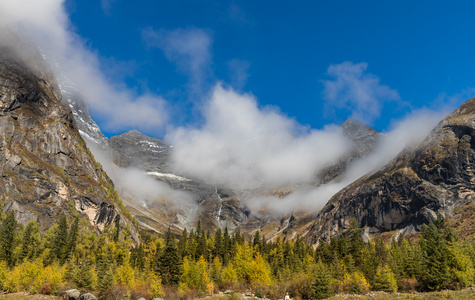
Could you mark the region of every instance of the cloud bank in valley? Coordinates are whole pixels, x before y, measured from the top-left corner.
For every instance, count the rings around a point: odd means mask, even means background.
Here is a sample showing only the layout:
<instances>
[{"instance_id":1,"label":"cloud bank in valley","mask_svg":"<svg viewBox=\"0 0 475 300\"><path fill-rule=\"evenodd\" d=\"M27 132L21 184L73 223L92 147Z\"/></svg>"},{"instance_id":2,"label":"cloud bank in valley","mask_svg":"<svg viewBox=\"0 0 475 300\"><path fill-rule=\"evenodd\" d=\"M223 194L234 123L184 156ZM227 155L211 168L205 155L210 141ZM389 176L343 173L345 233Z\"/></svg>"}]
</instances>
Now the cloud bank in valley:
<instances>
[{"instance_id":1,"label":"cloud bank in valley","mask_svg":"<svg viewBox=\"0 0 475 300\"><path fill-rule=\"evenodd\" d=\"M64 0L26 0L20 1L0 0L0 32L3 44L28 55L25 45L10 36L22 36L24 40L33 41L50 60L62 86L72 82L104 126L111 132L134 128L147 132L168 129L166 139L174 145L172 164L178 173L217 185L238 189L266 188L294 184L301 187L283 199L268 196L254 197L249 202L255 206L272 203L272 209L284 211L299 205L319 209L339 190L359 177L382 166L400 152L405 146L418 144L445 114L446 110L417 110L402 120L394 122L391 130L386 132L373 154L350 165L347 171L338 181L317 187L312 185L319 171L336 162L350 150L351 144L340 132L338 126L331 125L319 130L308 128L270 106L261 107L254 95L239 92L244 86L249 74L250 61L233 59L228 61L232 84L237 90L218 84L209 92L208 99L200 99L204 123L201 127L170 127L169 105L163 98L152 93L140 93L109 80L103 71L104 67L96 53L86 47L84 41L71 30L69 20L64 8ZM367 72L368 63L345 62L329 66L327 73L332 79L323 81L323 97L329 110L341 110L349 112L354 119L369 123L378 118L385 103L402 101L399 92L381 83L380 77ZM193 94L204 95L208 93L206 85L212 63L212 37L208 31L197 28L167 30L150 28L143 31L143 39L148 46L160 48L168 60L176 64L178 70L190 78L190 87ZM164 198L191 201L189 195L174 191L164 184L158 183L135 170L118 170L106 164L108 157L100 159L117 183L140 199L147 199L157 194ZM453 107L454 98L441 95L441 101ZM104 11L110 11L113 1L102 0Z\"/></svg>"},{"instance_id":2,"label":"cloud bank in valley","mask_svg":"<svg viewBox=\"0 0 475 300\"><path fill-rule=\"evenodd\" d=\"M0 32L4 46L13 47L16 51L24 52L25 44L19 44L17 40L4 38L8 35L21 36L24 41L32 41L33 47L38 47L49 60L52 65L59 81L64 86L69 83L73 83L75 89L80 92L92 110L108 130L117 132L129 128L136 128L146 132L163 129L168 122L167 103L162 97L151 93L138 93L121 85L109 81L102 70L104 67L95 53L86 47L84 41L71 30L69 20L64 8L64 0L24 0L20 1L0 0ZM105 4L111 1L104 1Z\"/></svg>"},{"instance_id":3,"label":"cloud bank in valley","mask_svg":"<svg viewBox=\"0 0 475 300\"><path fill-rule=\"evenodd\" d=\"M317 170L333 162L348 149L348 141L340 134L336 126L329 126L323 130L310 130L282 114L272 107L259 108L256 100L251 94L240 94L231 89L226 89L219 85L214 88L210 100L203 110L205 124L200 128L177 128L169 133L166 138L175 146L172 158L175 169L180 173L215 184L240 189L246 189L311 180Z\"/></svg>"}]
</instances>

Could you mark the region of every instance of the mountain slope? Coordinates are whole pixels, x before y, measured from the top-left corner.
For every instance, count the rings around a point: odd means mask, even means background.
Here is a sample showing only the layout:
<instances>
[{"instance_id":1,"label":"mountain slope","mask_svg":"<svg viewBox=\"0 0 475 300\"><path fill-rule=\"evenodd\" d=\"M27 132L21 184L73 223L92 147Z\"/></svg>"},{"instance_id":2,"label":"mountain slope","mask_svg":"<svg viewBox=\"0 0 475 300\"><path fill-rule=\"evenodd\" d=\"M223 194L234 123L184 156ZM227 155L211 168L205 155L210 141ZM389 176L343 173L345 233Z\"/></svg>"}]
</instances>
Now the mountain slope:
<instances>
[{"instance_id":1,"label":"mountain slope","mask_svg":"<svg viewBox=\"0 0 475 300\"><path fill-rule=\"evenodd\" d=\"M101 231L118 217L122 226L130 223L118 207L120 199L115 199L112 183L89 151L79 133L71 112L60 104L61 92L51 76L42 71L33 70L6 50L2 49L0 57L0 129L0 198L4 200L6 210L14 210L17 220L24 224L30 220L38 219L43 227L48 227L55 222L60 215L74 216L77 212L89 221L91 225Z\"/></svg>"},{"instance_id":2,"label":"mountain slope","mask_svg":"<svg viewBox=\"0 0 475 300\"><path fill-rule=\"evenodd\" d=\"M421 225L432 222L440 215L447 217L451 216L454 209L467 202L472 202L475 196L475 179L473 171L475 167L475 98L467 101L438 124L426 139L418 147L408 147L389 163L379 171L364 176L337 193L320 212L311 230L307 236L314 242L328 239L347 230L353 220L369 234L400 230L400 233L409 233L420 229Z\"/></svg>"}]
</instances>

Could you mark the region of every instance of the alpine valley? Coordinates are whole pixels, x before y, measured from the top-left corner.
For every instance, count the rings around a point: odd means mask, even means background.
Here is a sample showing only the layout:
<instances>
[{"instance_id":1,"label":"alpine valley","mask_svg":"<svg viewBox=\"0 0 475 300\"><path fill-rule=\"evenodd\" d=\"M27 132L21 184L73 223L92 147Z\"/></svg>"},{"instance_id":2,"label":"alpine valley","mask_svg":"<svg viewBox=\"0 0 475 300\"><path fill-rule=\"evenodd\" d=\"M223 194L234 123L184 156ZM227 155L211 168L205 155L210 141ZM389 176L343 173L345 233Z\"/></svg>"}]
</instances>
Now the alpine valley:
<instances>
[{"instance_id":1,"label":"alpine valley","mask_svg":"<svg viewBox=\"0 0 475 300\"><path fill-rule=\"evenodd\" d=\"M201 227L212 232L226 228L231 232L238 231L251 236L258 230L268 241L276 238L293 239L300 235L313 245L342 234L355 226L363 228L362 234L365 238L386 233L395 236L415 233L421 229L422 224L429 224L441 217L455 220L468 213L475 190L474 163L475 100L469 100L439 123L420 145L407 147L382 168L371 172L352 182L335 194L321 210L296 207L283 214L266 206L250 209L248 200L260 195L269 195L282 199L291 196L296 190L305 186L316 187L341 181L341 177L352 163L371 154L381 139L382 134L356 121L348 120L341 125L340 133L351 141L352 146L339 160L316 173L313 181L287 185L239 190L213 185L198 178L190 178L174 171L170 161L174 148L164 141L146 136L135 130L107 139L89 114L86 103L72 83L64 80L59 84L46 67L32 67L5 49L0 60L1 164L0 196L4 201L4 211L13 210L18 221L23 224L38 218L45 228L53 223L57 215L79 213L99 231L118 217L124 225L130 223L130 215L135 217L139 226L146 230L163 233L169 228L178 235L185 229L195 228L199 222ZM131 170L166 189L169 193L137 197L121 174ZM138 241L137 232L133 229L134 239ZM120 197L113 197L115 187Z\"/></svg>"}]
</instances>

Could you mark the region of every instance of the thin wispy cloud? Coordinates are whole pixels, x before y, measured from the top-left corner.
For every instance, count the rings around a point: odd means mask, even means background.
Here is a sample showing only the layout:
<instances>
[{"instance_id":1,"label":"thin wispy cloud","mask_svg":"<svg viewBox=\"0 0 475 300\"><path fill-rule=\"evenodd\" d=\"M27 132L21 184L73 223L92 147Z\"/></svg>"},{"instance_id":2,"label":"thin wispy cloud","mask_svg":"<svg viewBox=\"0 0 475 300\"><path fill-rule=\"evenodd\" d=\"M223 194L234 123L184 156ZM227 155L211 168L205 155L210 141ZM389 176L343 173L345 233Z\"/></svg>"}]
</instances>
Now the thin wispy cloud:
<instances>
[{"instance_id":1,"label":"thin wispy cloud","mask_svg":"<svg viewBox=\"0 0 475 300\"><path fill-rule=\"evenodd\" d=\"M356 64L352 62L344 62L340 64L331 65L327 70L328 75L334 78L331 80L326 80L322 81L324 86L323 97L326 102L327 108L331 110L344 110L351 113L350 118L369 124L380 116L382 108L385 102L392 101L399 101L400 97L397 91L387 86L380 83L380 78L366 71L368 64L364 62Z\"/></svg>"},{"instance_id":2,"label":"thin wispy cloud","mask_svg":"<svg viewBox=\"0 0 475 300\"><path fill-rule=\"evenodd\" d=\"M82 39L70 30L69 19L64 9L64 0L26 0L18 1L0 0L0 33L2 37L0 43L4 46L12 48L17 53L25 53L25 46L14 39L7 39L10 35L19 37L31 44L29 47L40 49L53 68L59 82L63 88L73 83L75 88L86 100L96 118L100 119L104 128L113 132L134 128L147 132L162 130L168 120L167 105L166 101L161 97L152 93L140 93L128 88L123 84L112 82L104 75L102 64L96 53L87 47ZM27 62L32 57L23 57Z\"/></svg>"},{"instance_id":3,"label":"thin wispy cloud","mask_svg":"<svg viewBox=\"0 0 475 300\"><path fill-rule=\"evenodd\" d=\"M102 9L106 15L110 15L112 11L113 5L114 4L116 0L101 0L101 5Z\"/></svg>"},{"instance_id":4,"label":"thin wispy cloud","mask_svg":"<svg viewBox=\"0 0 475 300\"><path fill-rule=\"evenodd\" d=\"M150 47L156 47L162 50L167 59L176 65L179 71L190 77L190 86L192 93L201 95L203 91L203 85L210 76L211 72L210 67L212 63L212 51L211 53L212 39L211 34L205 30L197 28L193 28L169 30L160 29L156 30L149 28L143 31L142 36L145 43Z\"/></svg>"},{"instance_id":5,"label":"thin wispy cloud","mask_svg":"<svg viewBox=\"0 0 475 300\"><path fill-rule=\"evenodd\" d=\"M239 90L243 89L249 77L249 70L251 63L246 60L232 59L227 62L230 83L234 89Z\"/></svg>"},{"instance_id":6,"label":"thin wispy cloud","mask_svg":"<svg viewBox=\"0 0 475 300\"><path fill-rule=\"evenodd\" d=\"M228 20L230 20L235 24L241 26L248 25L246 26L253 25L253 22L242 8L236 3L231 3L228 8L227 13L228 11Z\"/></svg>"}]
</instances>

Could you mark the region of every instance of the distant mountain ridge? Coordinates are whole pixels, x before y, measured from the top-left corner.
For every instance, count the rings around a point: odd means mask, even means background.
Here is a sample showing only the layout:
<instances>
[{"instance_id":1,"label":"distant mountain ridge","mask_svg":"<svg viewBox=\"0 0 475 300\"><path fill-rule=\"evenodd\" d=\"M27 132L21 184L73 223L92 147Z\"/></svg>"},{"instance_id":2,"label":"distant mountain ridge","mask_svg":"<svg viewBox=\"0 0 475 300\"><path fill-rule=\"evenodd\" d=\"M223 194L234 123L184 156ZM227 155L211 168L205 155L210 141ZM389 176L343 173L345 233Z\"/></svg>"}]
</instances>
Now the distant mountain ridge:
<instances>
[{"instance_id":1,"label":"distant mountain ridge","mask_svg":"<svg viewBox=\"0 0 475 300\"><path fill-rule=\"evenodd\" d=\"M150 200L145 208L123 194L129 208L143 226L160 231L165 230L167 225L173 225L176 231L185 227L194 226L200 221L203 228L213 231L219 228L228 227L231 231L237 229L250 233L260 229L271 238L277 235L292 236L302 231L301 227L307 227L316 215L316 211L303 214L297 212L284 214L271 211L252 213L245 203L247 199L255 195L273 193L285 195L291 193L296 187L274 188L273 191L260 190L252 191L235 191L222 187L213 186L195 179L185 178L179 174L175 174L170 165L170 157L173 147L161 140L149 137L135 130L107 139L102 135L97 137L95 124L82 106L69 103L73 110L81 109L74 114L77 123L86 122L79 128L85 128L80 132L86 140L93 136L93 143L102 145L102 149L110 153L115 153L114 162L117 166L138 169L159 181L167 184L175 190L188 192L195 200L194 208L183 210L164 203L160 199ZM381 134L357 121L347 120L342 126L342 133L353 142L353 148L335 164L321 171L317 176L315 184L324 184L343 174L352 161L368 155L374 150Z\"/></svg>"},{"instance_id":2,"label":"distant mountain ridge","mask_svg":"<svg viewBox=\"0 0 475 300\"><path fill-rule=\"evenodd\" d=\"M346 187L335 195L320 212L307 237L314 242L325 241L349 229L353 219L359 227L364 228L367 236L392 231L395 235L410 233L420 230L421 225L433 222L440 216L449 218L456 208L475 199L475 177L473 171L475 167L475 98L467 101L438 124L424 141L417 147L407 147L395 158L381 169L366 175Z\"/></svg>"}]
</instances>

